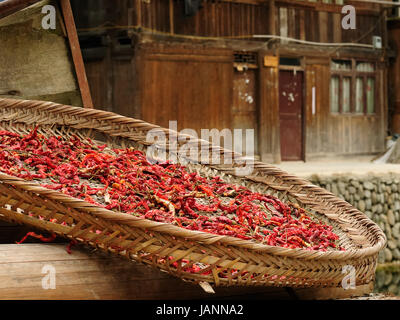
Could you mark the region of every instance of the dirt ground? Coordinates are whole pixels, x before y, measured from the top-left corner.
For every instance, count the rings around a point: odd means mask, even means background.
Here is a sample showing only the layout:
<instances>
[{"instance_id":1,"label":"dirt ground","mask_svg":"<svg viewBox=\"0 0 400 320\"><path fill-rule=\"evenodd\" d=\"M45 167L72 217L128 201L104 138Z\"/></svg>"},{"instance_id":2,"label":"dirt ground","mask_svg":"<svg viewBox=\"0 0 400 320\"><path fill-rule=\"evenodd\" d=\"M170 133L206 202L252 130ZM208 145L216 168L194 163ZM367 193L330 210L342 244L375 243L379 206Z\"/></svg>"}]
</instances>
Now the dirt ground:
<instances>
[{"instance_id":1,"label":"dirt ground","mask_svg":"<svg viewBox=\"0 0 400 320\"><path fill-rule=\"evenodd\" d=\"M317 174L321 176L326 175L340 174L367 175L368 173L381 174L386 174L391 172L396 173L400 173L400 164L377 164L371 162L372 157L359 157L355 158L343 160L327 159L316 161L310 161L306 162L300 161L283 162L279 164L274 165L289 173L302 177L308 177L314 174Z\"/></svg>"},{"instance_id":2,"label":"dirt ground","mask_svg":"<svg viewBox=\"0 0 400 320\"><path fill-rule=\"evenodd\" d=\"M369 293L371 294L359 297L355 297L347 299L341 299L344 300L400 300L400 297L392 295L393 294L387 293L389 294L379 293Z\"/></svg>"}]
</instances>

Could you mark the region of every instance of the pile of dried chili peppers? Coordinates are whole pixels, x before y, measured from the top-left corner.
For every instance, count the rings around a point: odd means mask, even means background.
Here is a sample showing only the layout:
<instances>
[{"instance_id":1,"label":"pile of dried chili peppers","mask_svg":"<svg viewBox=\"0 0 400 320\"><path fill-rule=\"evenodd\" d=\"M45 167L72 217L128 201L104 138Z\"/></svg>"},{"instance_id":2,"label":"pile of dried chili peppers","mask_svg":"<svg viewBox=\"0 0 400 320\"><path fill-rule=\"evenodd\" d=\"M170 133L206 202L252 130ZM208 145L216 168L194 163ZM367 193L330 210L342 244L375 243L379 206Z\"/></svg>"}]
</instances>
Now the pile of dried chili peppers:
<instances>
[{"instance_id":1,"label":"pile of dried chili peppers","mask_svg":"<svg viewBox=\"0 0 400 320\"><path fill-rule=\"evenodd\" d=\"M189 230L194 230L252 240L269 245L290 248L304 248L310 250L345 250L338 246L338 236L333 232L331 227L312 217L304 210L293 204L285 204L275 197L250 191L248 188L223 182L219 177L205 178L196 173L189 173L185 167L178 164L166 163L152 164L148 162L144 153L132 148L110 148L106 145L97 145L89 139L84 139L74 135L68 138L57 136L46 137L38 133L37 128L25 136L7 131L0 131L0 171L10 175L37 182L44 187L55 190L105 208L160 222L170 223Z\"/></svg>"}]
</instances>

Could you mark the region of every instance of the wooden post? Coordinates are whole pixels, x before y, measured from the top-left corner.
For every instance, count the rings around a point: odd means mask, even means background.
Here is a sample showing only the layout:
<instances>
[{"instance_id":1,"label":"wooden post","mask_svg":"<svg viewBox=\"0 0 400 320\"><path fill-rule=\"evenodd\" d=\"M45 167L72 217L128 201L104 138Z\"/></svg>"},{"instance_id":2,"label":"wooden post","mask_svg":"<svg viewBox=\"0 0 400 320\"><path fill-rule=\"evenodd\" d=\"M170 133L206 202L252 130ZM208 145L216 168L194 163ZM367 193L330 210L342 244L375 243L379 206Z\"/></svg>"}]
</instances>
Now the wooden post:
<instances>
[{"instance_id":1,"label":"wooden post","mask_svg":"<svg viewBox=\"0 0 400 320\"><path fill-rule=\"evenodd\" d=\"M281 163L280 138L279 111L279 97L278 88L279 78L277 57L271 56L271 52L261 51L259 53L259 136L259 152L261 157L261 161L266 162Z\"/></svg>"},{"instance_id":2,"label":"wooden post","mask_svg":"<svg viewBox=\"0 0 400 320\"><path fill-rule=\"evenodd\" d=\"M87 79L83 60L80 47L77 33L73 15L70 2L69 0L60 0L60 3L64 19L65 26L66 28L72 56L74 64L79 87L80 89L83 105L84 107L89 108L93 108L93 104Z\"/></svg>"}]
</instances>

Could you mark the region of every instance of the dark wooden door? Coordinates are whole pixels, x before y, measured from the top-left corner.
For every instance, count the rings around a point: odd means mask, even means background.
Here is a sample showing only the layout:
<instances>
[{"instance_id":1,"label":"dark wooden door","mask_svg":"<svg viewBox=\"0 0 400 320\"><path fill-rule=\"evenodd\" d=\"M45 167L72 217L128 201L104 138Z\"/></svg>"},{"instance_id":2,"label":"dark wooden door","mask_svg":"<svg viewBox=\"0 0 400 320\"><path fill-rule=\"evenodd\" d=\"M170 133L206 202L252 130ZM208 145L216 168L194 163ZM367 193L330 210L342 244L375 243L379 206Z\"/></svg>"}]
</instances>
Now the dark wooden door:
<instances>
[{"instance_id":1,"label":"dark wooden door","mask_svg":"<svg viewBox=\"0 0 400 320\"><path fill-rule=\"evenodd\" d=\"M279 73L279 100L280 122L280 137L281 157L282 161L286 161L303 160L303 122L302 118L303 100L303 72L285 71L281 70Z\"/></svg>"}]
</instances>

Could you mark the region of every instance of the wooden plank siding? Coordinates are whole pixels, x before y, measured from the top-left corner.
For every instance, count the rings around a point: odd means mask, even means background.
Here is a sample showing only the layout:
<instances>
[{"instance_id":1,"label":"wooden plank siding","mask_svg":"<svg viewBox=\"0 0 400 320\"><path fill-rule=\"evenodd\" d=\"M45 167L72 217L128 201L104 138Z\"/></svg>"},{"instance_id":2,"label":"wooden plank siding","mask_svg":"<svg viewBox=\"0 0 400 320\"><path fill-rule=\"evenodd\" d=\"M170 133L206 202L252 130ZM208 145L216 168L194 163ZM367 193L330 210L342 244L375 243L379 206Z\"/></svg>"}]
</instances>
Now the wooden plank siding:
<instances>
[{"instance_id":1,"label":"wooden plank siding","mask_svg":"<svg viewBox=\"0 0 400 320\"><path fill-rule=\"evenodd\" d=\"M343 30L341 26L341 14L336 12L310 10L303 7L288 7L282 4L276 4L275 10L275 14L278 18L276 23L277 25L278 35L291 38L316 42L353 42L365 44L372 44L372 36L383 36L383 32L381 22L382 18L379 14L372 12L357 12L356 23L356 29Z\"/></svg>"},{"instance_id":2,"label":"wooden plank siding","mask_svg":"<svg viewBox=\"0 0 400 320\"><path fill-rule=\"evenodd\" d=\"M107 100L107 96L108 86L107 82L108 66L104 60L99 60L95 61L85 62L85 67L91 93L93 100L94 107L98 109L103 107L106 111L109 104Z\"/></svg>"},{"instance_id":3,"label":"wooden plank siding","mask_svg":"<svg viewBox=\"0 0 400 320\"><path fill-rule=\"evenodd\" d=\"M269 1L261 2L244 3L225 1L213 1L207 0L203 1L201 10L193 17L184 16L184 0L174 0L171 2L167 0L154 0L150 1L136 0L115 0L111 1L103 0L99 0L95 9L106 8L102 10L100 15L87 17L80 25L81 28L95 27L92 25L89 26L91 20L96 21L96 26L102 25L103 23L111 21L118 26L139 26L154 31L166 33L174 33L178 34L216 37L225 36L243 36L255 34L266 34L270 33L269 26ZM83 10L84 11L87 5L81 1L76 1L72 0L73 6L76 12Z\"/></svg>"},{"instance_id":4,"label":"wooden plank siding","mask_svg":"<svg viewBox=\"0 0 400 320\"><path fill-rule=\"evenodd\" d=\"M86 73L92 95L95 108L118 113L126 116L140 118L139 100L137 96L138 88L137 90L138 82L137 74L139 74L136 62L140 61L138 54L135 59L130 60L124 59L117 59L109 57L102 59L87 61L85 63Z\"/></svg>"},{"instance_id":5,"label":"wooden plank siding","mask_svg":"<svg viewBox=\"0 0 400 320\"><path fill-rule=\"evenodd\" d=\"M150 1L136 0L116 0L110 1L100 0L97 9L98 15L89 14L85 9L87 4L73 0L73 6L76 12L83 12L85 18L78 24L78 28L97 27L112 22L113 28L124 30L141 26L144 30L156 33L173 34L190 36L251 38L252 35L264 35L275 34L282 35L279 30L284 30L285 35L292 38L318 42L355 42L367 44L372 44L372 36L383 36L382 23L383 16L375 4L353 3L356 9L357 17L357 26L355 30L342 30L340 22L342 5L285 0L275 1L271 6L271 1L231 1L221 0L217 1L205 0L196 15L189 17L184 15L184 0L154 0ZM271 17L276 17L275 24L271 24Z\"/></svg>"},{"instance_id":6,"label":"wooden plank siding","mask_svg":"<svg viewBox=\"0 0 400 320\"><path fill-rule=\"evenodd\" d=\"M164 50L160 48L155 49L143 48L143 53L141 80L141 118L146 121L154 123L168 128L169 121L177 120L178 129L190 128L196 130L200 136L200 129L222 129L231 127L231 116L233 69L233 53L229 50L197 50L180 48L175 50L171 48Z\"/></svg>"},{"instance_id":7,"label":"wooden plank siding","mask_svg":"<svg viewBox=\"0 0 400 320\"><path fill-rule=\"evenodd\" d=\"M213 2L205 1L201 10L193 17L186 17L182 15L184 2L181 0L173 2L175 6L174 13L175 29L177 34L217 37L229 37L236 36L241 37L256 34L268 34L269 32L268 10L268 3L261 5L244 4L224 2Z\"/></svg>"}]
</instances>

